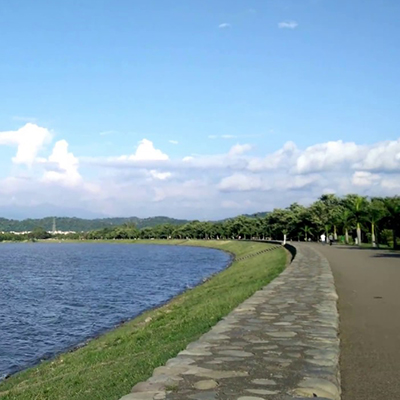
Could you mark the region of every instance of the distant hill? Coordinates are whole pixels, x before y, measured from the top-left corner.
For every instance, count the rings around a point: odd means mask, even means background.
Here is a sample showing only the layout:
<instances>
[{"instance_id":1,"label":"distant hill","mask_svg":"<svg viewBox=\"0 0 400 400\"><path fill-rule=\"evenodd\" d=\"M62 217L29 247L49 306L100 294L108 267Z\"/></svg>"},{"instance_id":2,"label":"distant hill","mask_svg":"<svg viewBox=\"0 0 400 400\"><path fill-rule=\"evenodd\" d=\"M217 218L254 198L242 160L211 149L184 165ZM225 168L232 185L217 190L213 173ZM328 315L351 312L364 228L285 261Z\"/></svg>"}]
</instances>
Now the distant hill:
<instances>
[{"instance_id":1,"label":"distant hill","mask_svg":"<svg viewBox=\"0 0 400 400\"><path fill-rule=\"evenodd\" d=\"M148 218L143 219L135 217L123 218L112 218L90 219L63 217L56 217L56 229L60 231L76 231L76 232L96 230L112 226L118 226L127 223L134 223L137 228L151 227L163 224L181 225L186 223L189 221L160 216ZM6 231L4 232L14 231L18 232L31 231L39 227L51 232L53 225L53 217L45 217L47 218L17 220L0 218L0 231Z\"/></svg>"},{"instance_id":2,"label":"distant hill","mask_svg":"<svg viewBox=\"0 0 400 400\"><path fill-rule=\"evenodd\" d=\"M101 229L106 227L119 226L128 223L134 223L137 228L141 229L147 227L152 227L163 224L182 225L191 221L188 220L177 219L161 216L147 218L129 217L101 218L88 219L72 217L56 217L56 230L61 231L67 231L84 232ZM28 219L21 220L13 219L0 218L0 232L3 231L7 232L12 231L18 232L31 231L39 227L51 232L53 228L53 217L44 217L46 218ZM251 218L261 218L266 216L269 212L260 212L252 214L244 214L243 216ZM233 218L227 218L219 221L222 222Z\"/></svg>"}]
</instances>

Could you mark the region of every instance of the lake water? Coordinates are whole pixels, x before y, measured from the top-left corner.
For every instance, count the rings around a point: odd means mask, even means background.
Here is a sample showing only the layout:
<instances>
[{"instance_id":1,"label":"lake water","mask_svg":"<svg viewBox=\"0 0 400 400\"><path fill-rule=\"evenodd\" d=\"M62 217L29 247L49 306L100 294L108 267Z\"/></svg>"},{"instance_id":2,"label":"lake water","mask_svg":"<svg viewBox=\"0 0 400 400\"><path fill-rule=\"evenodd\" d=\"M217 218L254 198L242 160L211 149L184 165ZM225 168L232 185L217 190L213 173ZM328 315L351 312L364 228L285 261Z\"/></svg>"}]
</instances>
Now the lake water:
<instances>
[{"instance_id":1,"label":"lake water","mask_svg":"<svg viewBox=\"0 0 400 400\"><path fill-rule=\"evenodd\" d=\"M212 249L174 246L112 244L78 244L34 243L30 244L0 244L0 378L32 365L79 344L152 307L162 304L175 295L199 283L205 278L225 268L231 259L228 254Z\"/></svg>"}]
</instances>

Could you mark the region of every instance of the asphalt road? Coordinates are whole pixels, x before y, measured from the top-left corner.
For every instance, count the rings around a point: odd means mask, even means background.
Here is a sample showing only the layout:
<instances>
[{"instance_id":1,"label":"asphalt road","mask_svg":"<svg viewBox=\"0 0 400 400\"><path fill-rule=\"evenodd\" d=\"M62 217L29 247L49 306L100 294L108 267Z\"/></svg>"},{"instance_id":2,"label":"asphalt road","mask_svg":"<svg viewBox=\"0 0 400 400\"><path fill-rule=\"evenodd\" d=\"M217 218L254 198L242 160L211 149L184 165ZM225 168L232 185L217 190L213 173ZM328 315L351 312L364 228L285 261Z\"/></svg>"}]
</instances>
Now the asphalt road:
<instances>
[{"instance_id":1,"label":"asphalt road","mask_svg":"<svg viewBox=\"0 0 400 400\"><path fill-rule=\"evenodd\" d=\"M317 244L313 244L319 251L326 256L330 263L332 268L339 297L341 356L342 400L389 400L400 399L400 253L378 250L353 248L337 245L332 246Z\"/></svg>"}]
</instances>

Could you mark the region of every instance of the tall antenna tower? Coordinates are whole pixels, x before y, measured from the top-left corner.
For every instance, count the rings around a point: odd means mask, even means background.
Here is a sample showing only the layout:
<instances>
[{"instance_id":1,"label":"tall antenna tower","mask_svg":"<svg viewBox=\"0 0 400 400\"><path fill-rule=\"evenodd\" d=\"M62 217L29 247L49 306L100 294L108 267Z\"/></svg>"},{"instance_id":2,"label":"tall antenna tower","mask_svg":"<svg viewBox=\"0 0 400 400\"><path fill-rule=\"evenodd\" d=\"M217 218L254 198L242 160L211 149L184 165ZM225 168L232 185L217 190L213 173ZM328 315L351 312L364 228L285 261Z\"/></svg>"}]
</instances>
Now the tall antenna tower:
<instances>
[{"instance_id":1,"label":"tall antenna tower","mask_svg":"<svg viewBox=\"0 0 400 400\"><path fill-rule=\"evenodd\" d=\"M53 217L53 221L52 232L55 233L56 231L56 219L57 218Z\"/></svg>"}]
</instances>

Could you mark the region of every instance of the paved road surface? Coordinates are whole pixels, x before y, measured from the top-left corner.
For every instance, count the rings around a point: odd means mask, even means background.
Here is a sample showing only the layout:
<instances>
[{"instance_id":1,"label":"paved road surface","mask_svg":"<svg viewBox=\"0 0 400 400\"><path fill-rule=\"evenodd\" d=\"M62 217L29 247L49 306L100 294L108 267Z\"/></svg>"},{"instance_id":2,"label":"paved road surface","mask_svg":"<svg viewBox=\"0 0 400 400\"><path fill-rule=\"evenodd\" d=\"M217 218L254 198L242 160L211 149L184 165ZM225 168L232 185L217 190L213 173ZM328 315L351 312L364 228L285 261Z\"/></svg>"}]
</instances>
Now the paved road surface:
<instances>
[{"instance_id":1,"label":"paved road surface","mask_svg":"<svg viewBox=\"0 0 400 400\"><path fill-rule=\"evenodd\" d=\"M389 400L400 399L400 253L375 250L348 248L339 245L330 247L314 244L328 259L332 268L339 297L339 302L341 349L342 400Z\"/></svg>"}]
</instances>

